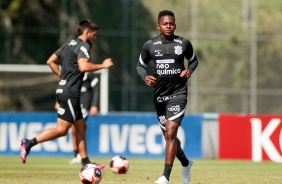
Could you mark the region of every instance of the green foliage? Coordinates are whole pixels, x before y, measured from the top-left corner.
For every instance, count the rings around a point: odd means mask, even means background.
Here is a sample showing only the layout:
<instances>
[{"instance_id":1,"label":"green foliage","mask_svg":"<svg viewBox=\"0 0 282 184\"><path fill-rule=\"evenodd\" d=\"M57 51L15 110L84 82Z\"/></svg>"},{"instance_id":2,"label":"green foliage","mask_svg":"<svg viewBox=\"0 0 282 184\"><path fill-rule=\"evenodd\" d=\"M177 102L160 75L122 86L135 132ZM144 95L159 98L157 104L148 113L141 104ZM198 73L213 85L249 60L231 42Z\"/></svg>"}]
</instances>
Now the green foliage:
<instances>
[{"instance_id":1,"label":"green foliage","mask_svg":"<svg viewBox=\"0 0 282 184\"><path fill-rule=\"evenodd\" d=\"M199 66L196 71L198 88L210 87L235 89L243 92L230 97L230 93L221 93L217 91L208 94L199 90L200 95L210 95L216 98L211 101L211 97L204 98L199 106L198 112L216 112L223 111L241 113L247 113L242 106L241 99L249 99L245 91L250 88L251 55L252 1L210 0L197 0L193 1L173 0L168 1L160 0L144 0L140 1L122 0L106 0L90 1L68 0L59 1L51 0L26 1L18 0L2 0L0 11L0 39L4 41L0 46L0 63L25 64L45 64L47 58L64 42L76 36L76 25L79 20L87 18L95 21L99 25L98 38L92 50L91 55L94 63L101 63L106 57L112 57L115 65L110 70L111 75L109 79L110 85L110 111L155 111L151 98L152 92L136 74L135 66L142 46L149 38L159 34L156 25L158 12L164 9L169 9L175 12L177 28L175 33L192 41L199 59ZM282 53L281 37L282 27L282 2L277 0L257 0L257 36L258 40L257 51L257 87L263 89L281 89ZM260 113L264 113L270 109L279 112L276 105L261 103L258 109L262 109ZM230 98L240 103L231 107L229 102ZM276 97L277 104L281 104L281 95ZM192 38L192 30L196 30L196 36ZM41 110L35 103L33 109ZM258 96L258 99L266 98L270 96ZM50 93L48 98L52 98L55 93ZM242 17L242 12L246 12L246 17ZM191 2L196 2L197 11L194 11L196 6ZM244 7L242 2L248 2ZM14 93L9 96L19 96ZM53 110L52 105L49 110Z\"/></svg>"}]
</instances>

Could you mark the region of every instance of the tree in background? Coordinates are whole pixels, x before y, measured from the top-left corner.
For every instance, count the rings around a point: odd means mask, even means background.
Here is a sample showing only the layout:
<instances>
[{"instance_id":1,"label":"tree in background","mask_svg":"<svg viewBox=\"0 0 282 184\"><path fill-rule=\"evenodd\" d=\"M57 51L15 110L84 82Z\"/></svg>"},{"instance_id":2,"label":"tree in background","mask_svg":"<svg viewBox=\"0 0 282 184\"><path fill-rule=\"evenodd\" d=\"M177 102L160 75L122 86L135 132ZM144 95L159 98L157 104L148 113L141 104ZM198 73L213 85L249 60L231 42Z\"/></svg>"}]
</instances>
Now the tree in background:
<instances>
[{"instance_id":1,"label":"tree in background","mask_svg":"<svg viewBox=\"0 0 282 184\"><path fill-rule=\"evenodd\" d=\"M164 9L169 9L175 12L177 16L177 28L175 34L182 35L193 41L200 61L198 71L193 75L197 75L197 113L212 112L249 113L250 87L250 62L251 8L253 0L232 1L232 7L230 1L222 0L209 1L203 0L190 1L176 0L171 1L155 0L114 0L93 1L63 0L59 1L51 0L0 0L0 38L4 42L0 46L0 63L25 64L44 64L49 54L63 42L74 36L75 30L71 30L78 20L89 17L97 22L99 29L99 38L93 47L92 54L96 61L101 61L109 55L113 58L115 65L110 71L109 85L110 103L110 111L153 111L150 97L151 91L143 86L143 82L137 77L134 66L143 42L156 34L155 29L157 12ZM257 84L258 94L257 113L281 113L282 109L281 103L281 72L282 68L281 59L282 38L281 34L282 30L282 13L280 9L282 2L275 0L257 1ZM4 111L19 110L25 111L38 110L52 110L53 96L57 81L46 74L42 75L14 76L15 74L0 73L0 98L5 99L0 101L0 110ZM192 33L192 21L196 16L196 38ZM195 8L193 2L196 2L198 11L193 15ZM24 81L16 83L19 78ZM57 46L52 43L57 40ZM138 105L142 102L142 106Z\"/></svg>"}]
</instances>

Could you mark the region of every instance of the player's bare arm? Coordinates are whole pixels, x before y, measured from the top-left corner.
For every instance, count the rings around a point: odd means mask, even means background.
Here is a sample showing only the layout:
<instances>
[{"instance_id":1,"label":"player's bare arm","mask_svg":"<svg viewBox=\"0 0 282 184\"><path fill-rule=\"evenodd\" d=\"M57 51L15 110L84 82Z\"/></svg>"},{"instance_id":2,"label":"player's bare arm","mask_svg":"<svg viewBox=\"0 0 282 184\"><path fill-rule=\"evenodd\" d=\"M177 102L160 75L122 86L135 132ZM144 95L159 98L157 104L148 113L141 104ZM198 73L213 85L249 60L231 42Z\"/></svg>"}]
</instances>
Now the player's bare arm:
<instances>
[{"instance_id":1,"label":"player's bare arm","mask_svg":"<svg viewBox=\"0 0 282 184\"><path fill-rule=\"evenodd\" d=\"M90 62L88 58L80 58L78 61L78 66L80 71L83 72L92 72L102 69L111 67L113 64L112 59L110 58L105 59L103 62L104 63L98 64L94 64Z\"/></svg>"},{"instance_id":2,"label":"player's bare arm","mask_svg":"<svg viewBox=\"0 0 282 184\"><path fill-rule=\"evenodd\" d=\"M46 63L47 63L53 72L54 73L59 77L60 77L61 72L58 64L60 60L57 55L53 54L49 57L49 58Z\"/></svg>"}]
</instances>

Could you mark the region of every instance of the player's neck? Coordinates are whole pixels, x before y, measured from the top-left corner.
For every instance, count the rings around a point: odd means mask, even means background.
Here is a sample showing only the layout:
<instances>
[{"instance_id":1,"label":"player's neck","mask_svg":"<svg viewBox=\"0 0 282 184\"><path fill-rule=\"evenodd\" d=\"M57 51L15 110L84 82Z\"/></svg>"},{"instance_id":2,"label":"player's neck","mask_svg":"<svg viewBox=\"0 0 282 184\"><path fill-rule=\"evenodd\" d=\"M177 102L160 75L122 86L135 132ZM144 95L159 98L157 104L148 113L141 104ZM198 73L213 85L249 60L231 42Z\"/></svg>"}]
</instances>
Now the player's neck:
<instances>
[{"instance_id":1,"label":"player's neck","mask_svg":"<svg viewBox=\"0 0 282 184\"><path fill-rule=\"evenodd\" d=\"M84 34L81 35L77 37L82 40L84 42L88 41L87 40L87 39L86 35L82 35Z\"/></svg>"},{"instance_id":2,"label":"player's neck","mask_svg":"<svg viewBox=\"0 0 282 184\"><path fill-rule=\"evenodd\" d=\"M173 35L165 36L161 34L160 35L161 37L165 39L170 40L170 41L174 39L174 33Z\"/></svg>"}]
</instances>

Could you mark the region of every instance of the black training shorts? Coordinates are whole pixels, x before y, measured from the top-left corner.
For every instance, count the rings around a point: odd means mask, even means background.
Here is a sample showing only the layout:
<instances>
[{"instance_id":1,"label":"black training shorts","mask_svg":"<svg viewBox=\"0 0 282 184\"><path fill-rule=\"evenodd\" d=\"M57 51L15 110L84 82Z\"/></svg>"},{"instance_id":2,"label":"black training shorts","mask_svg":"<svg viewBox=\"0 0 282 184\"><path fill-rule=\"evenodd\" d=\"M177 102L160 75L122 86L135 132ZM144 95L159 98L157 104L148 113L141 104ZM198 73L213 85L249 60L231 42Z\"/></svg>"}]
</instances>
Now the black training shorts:
<instances>
[{"instance_id":1,"label":"black training shorts","mask_svg":"<svg viewBox=\"0 0 282 184\"><path fill-rule=\"evenodd\" d=\"M181 94L177 95L174 95L162 97L158 96L154 97L154 103L158 119L160 125L163 130L165 130L165 124L166 120L170 120L179 124L180 125L183 118L184 117L187 103L187 95L185 94Z\"/></svg>"},{"instance_id":2,"label":"black training shorts","mask_svg":"<svg viewBox=\"0 0 282 184\"><path fill-rule=\"evenodd\" d=\"M60 105L59 109L57 110L58 116L58 117L71 123L75 123L74 122L83 118L81 109L80 100L79 98L70 97L60 94L56 96L57 98L57 100Z\"/></svg>"}]
</instances>

